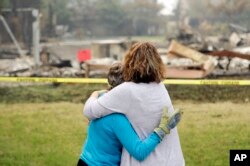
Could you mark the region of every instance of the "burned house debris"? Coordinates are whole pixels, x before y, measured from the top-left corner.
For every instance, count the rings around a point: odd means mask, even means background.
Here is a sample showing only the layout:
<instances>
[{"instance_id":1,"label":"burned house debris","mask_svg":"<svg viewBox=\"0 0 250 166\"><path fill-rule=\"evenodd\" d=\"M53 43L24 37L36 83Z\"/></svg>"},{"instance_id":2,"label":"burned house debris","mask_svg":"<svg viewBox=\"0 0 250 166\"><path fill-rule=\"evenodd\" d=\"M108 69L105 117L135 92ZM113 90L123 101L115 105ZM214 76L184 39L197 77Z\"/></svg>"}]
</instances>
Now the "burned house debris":
<instances>
[{"instance_id":1,"label":"burned house debris","mask_svg":"<svg viewBox=\"0 0 250 166\"><path fill-rule=\"evenodd\" d=\"M42 47L40 53L40 63L39 68L36 68L36 64L34 58L29 56L19 57L14 53L6 58L3 50L2 52L0 62L0 76L30 76L53 77L105 77L111 64L117 61L121 61L125 53L133 42L124 40L114 40L110 42L111 40L102 41L61 43L47 44L41 44ZM159 52L167 68L167 78L202 78L226 76L250 76L250 47L235 47L230 50L228 49L223 50L209 49L210 46L205 47L199 43L187 45L182 44L181 41L173 40L169 44L167 48L158 47Z\"/></svg>"},{"instance_id":2,"label":"burned house debris","mask_svg":"<svg viewBox=\"0 0 250 166\"><path fill-rule=\"evenodd\" d=\"M51 77L101 77L106 76L108 70L111 64L117 61L121 61L124 55L131 45L136 41L126 38L98 40L90 39L82 41L59 42L58 40L41 42L39 34L39 23L40 15L37 6L25 7L14 10L17 15L11 16L10 9L2 10L0 17L0 29L2 30L0 33L0 76L28 76ZM230 24L232 32L229 36L206 36L181 26L176 37L167 38L163 43L155 43L167 69L166 78L203 78L227 76L250 76L250 34L247 28L234 24ZM18 22L24 22L28 32L24 30L22 35L27 37L21 37L12 32L13 26L9 18L15 16Z\"/></svg>"},{"instance_id":3,"label":"burned house debris","mask_svg":"<svg viewBox=\"0 0 250 166\"><path fill-rule=\"evenodd\" d=\"M184 46L177 42L173 40L170 45L169 48L168 59L169 59L168 63L167 76L169 78L203 78L207 76L213 70L215 65L211 58L199 52ZM178 61L183 63L176 64L175 62Z\"/></svg>"}]
</instances>

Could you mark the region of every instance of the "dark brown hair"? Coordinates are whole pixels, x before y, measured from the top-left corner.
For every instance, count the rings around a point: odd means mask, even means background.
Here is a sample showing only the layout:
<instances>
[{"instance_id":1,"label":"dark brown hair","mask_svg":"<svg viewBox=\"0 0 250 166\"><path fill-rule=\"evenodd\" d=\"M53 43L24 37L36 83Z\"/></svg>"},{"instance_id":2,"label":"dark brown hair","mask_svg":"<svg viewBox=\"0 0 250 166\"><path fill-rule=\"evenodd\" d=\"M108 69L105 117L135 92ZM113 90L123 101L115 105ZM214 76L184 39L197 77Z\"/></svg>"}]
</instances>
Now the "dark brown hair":
<instances>
[{"instance_id":1,"label":"dark brown hair","mask_svg":"<svg viewBox=\"0 0 250 166\"><path fill-rule=\"evenodd\" d=\"M109 88L111 89L116 86L124 82L123 75L122 76L123 68L121 63L114 63L110 68L108 74L108 83L109 83L111 87Z\"/></svg>"},{"instance_id":2,"label":"dark brown hair","mask_svg":"<svg viewBox=\"0 0 250 166\"><path fill-rule=\"evenodd\" d=\"M131 81L137 83L143 82L144 83L155 82L159 83L164 77L165 69L165 67L160 56L157 51L156 47L155 47L151 44L147 42L143 42L145 43L138 43L134 44L126 54L125 56L124 63L123 77L125 81Z\"/></svg>"}]
</instances>

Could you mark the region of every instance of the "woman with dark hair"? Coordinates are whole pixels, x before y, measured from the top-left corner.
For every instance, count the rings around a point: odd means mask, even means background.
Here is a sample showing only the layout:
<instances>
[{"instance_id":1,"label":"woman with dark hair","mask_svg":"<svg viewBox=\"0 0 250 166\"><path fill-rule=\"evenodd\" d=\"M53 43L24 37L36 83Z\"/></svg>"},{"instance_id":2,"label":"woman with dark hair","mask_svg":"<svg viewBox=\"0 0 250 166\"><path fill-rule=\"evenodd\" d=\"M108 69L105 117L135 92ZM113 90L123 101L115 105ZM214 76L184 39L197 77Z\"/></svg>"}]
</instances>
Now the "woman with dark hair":
<instances>
[{"instance_id":1,"label":"woman with dark hair","mask_svg":"<svg viewBox=\"0 0 250 166\"><path fill-rule=\"evenodd\" d=\"M165 69L164 65L156 49L152 44L146 42L144 43L137 43L133 45L125 56L123 67L123 78L125 82L109 91L99 99L98 97L99 91L94 91L85 104L84 111L84 115L91 120L105 116L114 113L120 113L126 115L131 124L140 138L145 139L159 124L162 114L162 108L166 107L171 115L174 111L174 109L168 93L162 81L164 77ZM170 134L166 136L155 150L155 151L150 154L147 159L141 162L135 159L123 148L121 163L122 166L151 166L155 165L160 166L181 166L185 164L180 144L177 128L171 130Z\"/></svg>"}]
</instances>

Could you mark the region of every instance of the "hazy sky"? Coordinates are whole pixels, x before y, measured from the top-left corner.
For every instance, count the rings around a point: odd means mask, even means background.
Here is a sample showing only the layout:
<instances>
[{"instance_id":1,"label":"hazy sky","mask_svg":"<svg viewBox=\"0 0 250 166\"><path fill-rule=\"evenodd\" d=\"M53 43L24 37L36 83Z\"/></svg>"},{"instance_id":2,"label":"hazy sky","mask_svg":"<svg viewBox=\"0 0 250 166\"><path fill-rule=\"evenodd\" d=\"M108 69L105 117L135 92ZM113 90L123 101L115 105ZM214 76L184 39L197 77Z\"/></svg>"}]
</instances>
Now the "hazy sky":
<instances>
[{"instance_id":1,"label":"hazy sky","mask_svg":"<svg viewBox=\"0 0 250 166\"><path fill-rule=\"evenodd\" d=\"M178 0L158 0L158 2L163 4L165 7L161 12L161 14L167 14L165 15L173 14L173 10L176 6L178 2Z\"/></svg>"}]
</instances>

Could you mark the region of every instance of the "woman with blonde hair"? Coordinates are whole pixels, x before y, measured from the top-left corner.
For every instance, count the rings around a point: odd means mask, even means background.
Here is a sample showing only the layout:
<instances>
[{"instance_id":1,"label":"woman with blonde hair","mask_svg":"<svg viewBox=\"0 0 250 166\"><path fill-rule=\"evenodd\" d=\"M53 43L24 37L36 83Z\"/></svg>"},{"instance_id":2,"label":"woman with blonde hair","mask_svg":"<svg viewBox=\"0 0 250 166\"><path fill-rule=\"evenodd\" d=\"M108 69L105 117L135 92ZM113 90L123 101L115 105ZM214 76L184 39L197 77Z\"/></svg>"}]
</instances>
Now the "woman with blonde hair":
<instances>
[{"instance_id":1,"label":"woman with blonde hair","mask_svg":"<svg viewBox=\"0 0 250 166\"><path fill-rule=\"evenodd\" d=\"M143 43L137 43L132 46L125 56L123 64L123 77L125 82L109 91L100 98L98 98L99 91L94 91L87 101L84 108L84 115L91 120L105 116L114 113L123 113L128 119L138 135L140 139L144 139L159 125L162 113L162 108L167 107L169 114L173 113L174 109L167 90L161 81L164 79L165 68L160 56L157 51L157 49L151 44L147 42ZM161 143L157 147L145 160L141 162L135 159L123 148L121 163L121 166L154 166L152 165L161 166L183 166L185 164L180 144L177 128L171 130L169 135L165 136Z\"/></svg>"}]
</instances>

